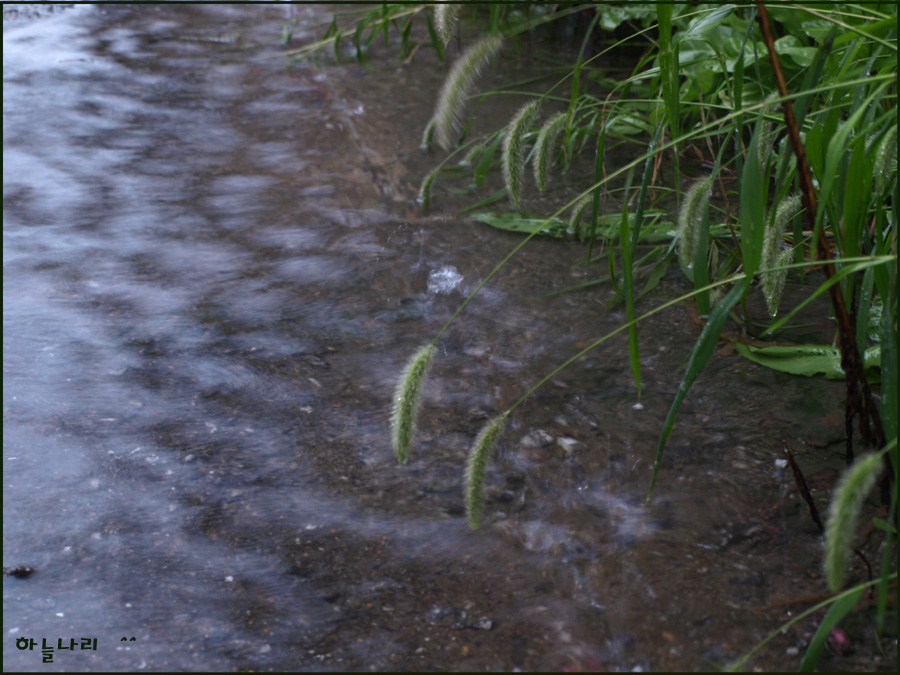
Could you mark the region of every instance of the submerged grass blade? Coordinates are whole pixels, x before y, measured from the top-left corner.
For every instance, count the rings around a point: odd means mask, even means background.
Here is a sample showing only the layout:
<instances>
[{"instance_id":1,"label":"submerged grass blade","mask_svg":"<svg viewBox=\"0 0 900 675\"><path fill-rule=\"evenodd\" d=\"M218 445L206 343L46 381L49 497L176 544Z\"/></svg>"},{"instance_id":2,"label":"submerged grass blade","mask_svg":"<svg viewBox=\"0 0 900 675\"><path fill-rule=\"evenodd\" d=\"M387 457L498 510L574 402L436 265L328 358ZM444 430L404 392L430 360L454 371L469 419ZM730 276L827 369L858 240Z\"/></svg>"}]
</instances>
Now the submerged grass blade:
<instances>
[{"instance_id":1,"label":"submerged grass blade","mask_svg":"<svg viewBox=\"0 0 900 675\"><path fill-rule=\"evenodd\" d=\"M524 169L524 137L534 123L539 111L541 100L535 99L521 108L509 123L503 142L501 162L504 179L511 202L515 208L519 207Z\"/></svg>"},{"instance_id":2,"label":"submerged grass blade","mask_svg":"<svg viewBox=\"0 0 900 675\"><path fill-rule=\"evenodd\" d=\"M416 422L423 384L435 352L434 343L429 343L418 351L409 361L403 372L395 394L391 423L393 444L399 463L406 463L409 459L411 443L415 432Z\"/></svg>"},{"instance_id":3,"label":"submerged grass blade","mask_svg":"<svg viewBox=\"0 0 900 675\"><path fill-rule=\"evenodd\" d=\"M848 471L841 480L831 503L826 528L826 547L825 570L829 588L836 593L842 587L852 545L863 503L868 494L874 486L883 466L882 452L869 454L859 459Z\"/></svg>"},{"instance_id":4,"label":"submerged grass blade","mask_svg":"<svg viewBox=\"0 0 900 675\"><path fill-rule=\"evenodd\" d=\"M476 439L470 452L466 473L466 506L469 523L472 529L479 529L482 520L483 504L483 487L487 463L502 433L509 413L505 412L492 420L482 428Z\"/></svg>"},{"instance_id":5,"label":"submerged grass blade","mask_svg":"<svg viewBox=\"0 0 900 675\"><path fill-rule=\"evenodd\" d=\"M498 36L489 36L478 41L463 53L453 66L440 92L434 118L436 123L434 138L443 149L448 150L453 143L452 134L461 128L462 111L470 89L485 65L502 47L502 38Z\"/></svg>"}]
</instances>

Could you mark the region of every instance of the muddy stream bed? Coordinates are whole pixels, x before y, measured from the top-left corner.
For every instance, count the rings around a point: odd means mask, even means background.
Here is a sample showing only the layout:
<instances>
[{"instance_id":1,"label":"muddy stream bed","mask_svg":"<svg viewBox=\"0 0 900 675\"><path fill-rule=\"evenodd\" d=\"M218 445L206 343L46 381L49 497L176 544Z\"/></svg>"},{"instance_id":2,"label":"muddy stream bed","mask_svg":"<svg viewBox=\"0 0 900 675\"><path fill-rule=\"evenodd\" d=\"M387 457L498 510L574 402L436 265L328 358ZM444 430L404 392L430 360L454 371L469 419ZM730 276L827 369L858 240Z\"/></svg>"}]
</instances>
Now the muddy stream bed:
<instances>
[{"instance_id":1,"label":"muddy stream bed","mask_svg":"<svg viewBox=\"0 0 900 675\"><path fill-rule=\"evenodd\" d=\"M437 209L423 215L414 202L420 179L438 160L417 148L445 72L428 48L403 65L382 48L368 69L355 64L288 67L279 35L290 11L298 18L294 44L321 37L328 14L319 6L97 5L33 14L4 5L3 565L32 567L28 578L4 577L3 654L7 670L709 670L742 654L805 605L780 604L822 592L819 537L780 459L782 438L791 442L824 506L842 459L842 385L774 373L742 360L723 345L684 403L652 502L644 504L658 435L698 329L680 307L656 316L642 327L643 395L638 401L622 335L612 339L552 381L514 415L488 472L485 525L473 533L466 525L461 486L465 455L480 426L575 351L624 322L606 286L546 299L545 292L585 281L584 248L575 242L534 241L488 284L444 337L427 387L412 462L397 466L387 423L394 386L407 357L437 333L465 296L520 239ZM879 655L865 614L846 624L856 652L824 657L823 668L890 671L896 657ZM751 665L767 669L796 668L816 623L806 620L773 641ZM687 288L675 266L646 309ZM43 662L41 642L79 644Z\"/></svg>"}]
</instances>

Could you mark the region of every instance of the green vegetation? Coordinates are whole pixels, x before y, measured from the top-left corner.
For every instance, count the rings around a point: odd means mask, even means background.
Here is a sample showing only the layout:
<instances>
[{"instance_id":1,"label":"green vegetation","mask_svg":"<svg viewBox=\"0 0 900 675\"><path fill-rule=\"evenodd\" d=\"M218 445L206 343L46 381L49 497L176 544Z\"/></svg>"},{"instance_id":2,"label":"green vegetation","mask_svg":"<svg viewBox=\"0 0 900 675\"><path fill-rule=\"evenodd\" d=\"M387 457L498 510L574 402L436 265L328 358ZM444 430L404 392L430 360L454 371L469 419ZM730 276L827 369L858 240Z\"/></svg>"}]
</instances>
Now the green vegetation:
<instances>
[{"instance_id":1,"label":"green vegetation","mask_svg":"<svg viewBox=\"0 0 900 675\"><path fill-rule=\"evenodd\" d=\"M638 396L641 384L639 325L643 318L678 303L693 302L705 322L660 435L649 497L681 405L730 320L748 340L737 349L747 359L786 372L844 378L847 385L847 464L853 462L855 444L866 451L841 483L829 516L826 565L831 590L840 591L847 557L866 495L878 480L890 515L881 525L887 544L880 579L831 597L831 609L804 660L803 669L813 669L829 630L854 607L865 585L878 586L877 626L882 627L890 582L897 499L897 209L897 8L893 3L771 6L693 4L540 4L472 6L380 5L348 29L331 24L322 41L304 50L306 56L332 48L336 59L346 58L344 40L359 61L381 31L387 41L391 26L401 35L400 59L415 51L410 28L416 16L426 23L433 48L441 60L455 30L463 50L450 70L422 144L439 146L448 153L423 180L419 200L428 209L442 184L464 175L475 190L491 175L502 175L503 189L477 205L476 219L495 227L527 234L466 299L431 344L412 357L394 418L394 441L401 463L408 458L418 394L435 344L484 284L534 236L574 236L588 243L588 262L606 259L609 281L626 306L627 323L566 360L481 431L470 455L466 503L473 528L482 520L484 470L508 417L551 377L619 331L629 331L629 359ZM582 34L579 48L554 84L543 90L530 89L536 80L497 90L477 91L479 74L524 34L555 23ZM800 309L825 293L829 296L836 323L834 344L753 347L750 338L778 336ZM594 179L550 214L524 210L535 195L552 196L553 178L587 157ZM694 288L693 292L637 317L637 301L656 285L674 258ZM504 127L472 136L471 100L490 106L491 99L512 95L528 98ZM783 307L782 294L787 277L825 274L815 291L793 307ZM601 64L624 50L634 67L628 76L614 78ZM762 293L769 317L753 317L747 304L751 293ZM610 147L631 148L632 159L614 167L608 160ZM683 189L683 169L700 158L702 173ZM506 197L511 209L491 211ZM617 198L620 205L611 216L607 204ZM614 31L624 39L600 43ZM870 382L881 386L878 406ZM638 270L647 281L637 289Z\"/></svg>"}]
</instances>

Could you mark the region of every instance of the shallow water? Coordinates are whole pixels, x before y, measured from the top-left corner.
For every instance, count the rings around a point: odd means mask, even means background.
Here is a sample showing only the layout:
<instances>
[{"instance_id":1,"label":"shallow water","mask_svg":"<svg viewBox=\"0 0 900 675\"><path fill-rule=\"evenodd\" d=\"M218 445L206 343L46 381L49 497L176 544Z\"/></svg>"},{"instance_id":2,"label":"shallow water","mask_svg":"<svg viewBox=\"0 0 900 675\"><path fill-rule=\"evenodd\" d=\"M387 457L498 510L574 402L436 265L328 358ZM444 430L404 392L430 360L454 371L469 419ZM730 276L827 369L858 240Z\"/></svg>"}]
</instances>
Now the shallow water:
<instances>
[{"instance_id":1,"label":"shallow water","mask_svg":"<svg viewBox=\"0 0 900 675\"><path fill-rule=\"evenodd\" d=\"M795 606L765 607L821 591L818 536L778 459L784 437L809 464L823 501L840 464L841 386L769 373L722 350L694 387L671 440L654 500L644 503L658 436L696 330L681 309L653 318L642 331L644 390L638 403L621 334L557 377L514 415L488 474L486 524L476 533L466 527L460 483L467 449L481 425L570 355L624 321L605 287L548 299L541 294L585 280L583 246L536 240L486 286L443 339L426 391L413 460L401 468L392 457L386 420L396 379L410 353L437 333L459 304L520 238L463 219L420 213L414 203L419 180L435 161L416 147L444 73L425 48L408 66L376 54L371 69L355 65L287 68L278 38L289 11L300 17L295 44L321 36L328 15L317 6L97 6L32 14L4 6L4 564L34 567L29 578L4 577L4 668L12 670L561 670L706 669L737 657L786 619ZM775 640L755 663L770 668L795 667L814 625L805 623ZM40 639L98 638L97 651L57 651L52 663L41 663ZM880 658L862 641L855 657L829 661L831 668L879 669ZM646 308L685 288L674 274ZM37 639L34 651L16 649L20 637Z\"/></svg>"}]
</instances>

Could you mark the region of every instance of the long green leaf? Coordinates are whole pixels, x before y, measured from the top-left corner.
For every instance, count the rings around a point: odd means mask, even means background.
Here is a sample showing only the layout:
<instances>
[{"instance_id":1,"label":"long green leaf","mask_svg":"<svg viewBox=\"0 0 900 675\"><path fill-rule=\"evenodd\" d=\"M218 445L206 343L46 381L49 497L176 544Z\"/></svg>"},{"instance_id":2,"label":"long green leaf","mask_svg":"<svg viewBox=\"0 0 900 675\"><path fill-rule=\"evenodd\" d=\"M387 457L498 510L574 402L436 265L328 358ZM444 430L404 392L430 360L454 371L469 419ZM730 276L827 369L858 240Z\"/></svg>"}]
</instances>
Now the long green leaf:
<instances>
[{"instance_id":1,"label":"long green leaf","mask_svg":"<svg viewBox=\"0 0 900 675\"><path fill-rule=\"evenodd\" d=\"M658 446L650 486L647 497L648 501L652 494L661 464L665 446L673 428L676 416L685 397L693 383L708 361L721 334L730 311L748 289L750 284L749 274L741 283L736 284L726 296L722 298L712 311L708 321L694 347L689 360L686 373L679 387L666 419Z\"/></svg>"},{"instance_id":2,"label":"long green leaf","mask_svg":"<svg viewBox=\"0 0 900 675\"><path fill-rule=\"evenodd\" d=\"M590 229L590 234L587 257L586 266L590 263L596 233L599 214L600 196L599 185L602 184L603 166L605 151L605 142L606 132L609 121L603 124L598 137L595 164L594 182L598 187L594 190L591 203L592 207Z\"/></svg>"},{"instance_id":3,"label":"long green leaf","mask_svg":"<svg viewBox=\"0 0 900 675\"><path fill-rule=\"evenodd\" d=\"M842 597L833 604L827 613L811 641L801 664L799 672L814 672L816 664L817 664L826 641L832 629L838 625L856 605L863 594L864 588L860 587Z\"/></svg>"},{"instance_id":4,"label":"long green leaf","mask_svg":"<svg viewBox=\"0 0 900 675\"><path fill-rule=\"evenodd\" d=\"M676 139L680 136L679 121L680 108L679 99L679 74L677 48L672 39L672 17L673 9L671 4L658 4L657 9L659 36L659 56L660 78L663 101L665 105L668 124L672 138ZM680 175L679 164L679 154L676 146L673 153L676 177Z\"/></svg>"},{"instance_id":5,"label":"long green leaf","mask_svg":"<svg viewBox=\"0 0 900 675\"><path fill-rule=\"evenodd\" d=\"M636 324L634 322L634 286L632 265L633 261L633 248L630 242L628 201L625 197L622 216L620 223L619 241L623 260L623 290L626 307L626 313L629 324L628 333L629 359L638 395L640 398L641 384L640 355ZM640 226L640 222L636 220L632 227L637 231Z\"/></svg>"},{"instance_id":6,"label":"long green leaf","mask_svg":"<svg viewBox=\"0 0 900 675\"><path fill-rule=\"evenodd\" d=\"M751 277L758 271L762 256L765 226L765 214L769 182L765 167L760 163L758 139L764 127L764 120L760 115L748 149L740 184L740 218L742 259L745 272Z\"/></svg>"},{"instance_id":7,"label":"long green leaf","mask_svg":"<svg viewBox=\"0 0 900 675\"><path fill-rule=\"evenodd\" d=\"M796 375L811 376L823 374L830 379L843 379L845 374L841 366L841 351L835 347L819 345L781 345L759 348L743 343L735 343L735 349L747 359L771 369ZM881 367L881 345L876 345L865 350L863 357L863 365L866 370Z\"/></svg>"}]
</instances>

